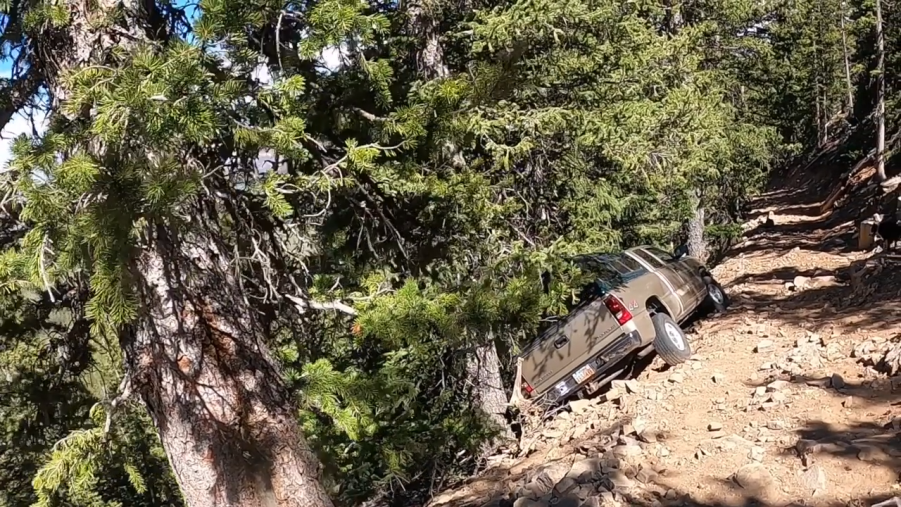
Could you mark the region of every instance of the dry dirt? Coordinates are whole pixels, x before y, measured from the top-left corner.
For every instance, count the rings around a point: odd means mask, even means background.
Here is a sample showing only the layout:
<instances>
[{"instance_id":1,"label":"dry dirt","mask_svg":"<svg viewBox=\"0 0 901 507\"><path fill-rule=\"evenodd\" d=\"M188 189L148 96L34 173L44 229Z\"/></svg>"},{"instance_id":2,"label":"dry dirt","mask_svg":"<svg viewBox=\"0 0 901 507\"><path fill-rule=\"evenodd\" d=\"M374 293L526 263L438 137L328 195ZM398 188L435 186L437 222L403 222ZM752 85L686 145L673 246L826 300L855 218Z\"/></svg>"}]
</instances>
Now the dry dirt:
<instances>
[{"instance_id":1,"label":"dry dirt","mask_svg":"<svg viewBox=\"0 0 901 507\"><path fill-rule=\"evenodd\" d=\"M826 197L805 204L803 192L766 194L757 202L757 217L775 213L775 225L752 228L714 272L733 300L728 312L698 321L687 332L696 356L688 363L669 369L658 358L638 366L629 385L620 380L606 395L572 404L572 412L563 412L522 438L532 448L526 457L498 457L478 476L433 498L430 507L511 506L696 505L700 506L789 505L869 505L901 494L899 483L901 412L901 379L878 372L873 365L901 335L901 309L896 305L901 287L900 262L869 252L856 251L855 218L818 214Z\"/></svg>"}]
</instances>

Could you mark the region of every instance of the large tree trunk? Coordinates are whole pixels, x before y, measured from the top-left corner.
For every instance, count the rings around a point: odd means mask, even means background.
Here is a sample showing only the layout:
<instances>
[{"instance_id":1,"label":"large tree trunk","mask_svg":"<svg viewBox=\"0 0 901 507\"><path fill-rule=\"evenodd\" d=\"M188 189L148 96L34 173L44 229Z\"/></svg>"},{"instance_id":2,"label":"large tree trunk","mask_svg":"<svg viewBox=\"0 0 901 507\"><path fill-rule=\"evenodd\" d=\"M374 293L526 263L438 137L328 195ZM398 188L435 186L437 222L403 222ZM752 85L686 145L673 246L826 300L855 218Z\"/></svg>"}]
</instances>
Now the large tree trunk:
<instances>
[{"instance_id":1,"label":"large tree trunk","mask_svg":"<svg viewBox=\"0 0 901 507\"><path fill-rule=\"evenodd\" d=\"M126 385L143 400L154 423L188 507L332 507L332 503L319 481L319 463L299 430L295 405L276 363L266 346L264 328L242 293L231 262L231 249L219 243L223 233L212 229L222 211L205 201L207 213L190 213L204 208L198 201L196 210L184 210L189 222L174 226L157 222L144 228L130 271L130 280L137 288L139 314L135 323L122 331L120 338L125 357ZM95 3L70 3L69 46L59 57L60 76L88 65L117 65L108 58L113 47L133 48L142 43L158 43L166 38L166 26L153 2L102 0ZM68 96L64 81L50 82L55 112ZM74 113L89 119L89 109ZM119 27L100 20L118 19ZM103 151L103 147L93 146L92 151ZM110 13L125 13L113 18Z\"/></svg>"},{"instance_id":2,"label":"large tree trunk","mask_svg":"<svg viewBox=\"0 0 901 507\"><path fill-rule=\"evenodd\" d=\"M840 25L842 40L843 58L846 82L847 104L847 112L849 116L853 113L854 105L854 94L851 76L849 52L848 48L845 21L846 10L844 0L840 1Z\"/></svg>"},{"instance_id":3,"label":"large tree trunk","mask_svg":"<svg viewBox=\"0 0 901 507\"><path fill-rule=\"evenodd\" d=\"M405 0L404 8L407 16L407 30L415 39L419 45L416 55L417 72L425 79L431 79L448 77L449 71L445 62L443 49L439 37L440 32L439 21L439 9L438 0Z\"/></svg>"},{"instance_id":4,"label":"large tree trunk","mask_svg":"<svg viewBox=\"0 0 901 507\"><path fill-rule=\"evenodd\" d=\"M490 335L486 343L477 347L475 351L467 359L466 367L468 375L473 383L473 401L500 430L504 438L512 438L512 432L506 422L507 399L504 392L500 372L500 363L493 339ZM451 74L445 61L443 48L439 39L440 31L439 23L440 7L439 0L407 0L403 5L407 16L407 31L416 38L418 46L415 56L418 74L425 80L446 78ZM444 147L447 158L452 161L463 160L459 147L448 142Z\"/></svg>"},{"instance_id":5,"label":"large tree trunk","mask_svg":"<svg viewBox=\"0 0 901 507\"><path fill-rule=\"evenodd\" d=\"M508 440L513 439L513 434L506 420L506 413L508 401L503 387L500 370L500 362L493 339L487 343L480 346L467 358L467 375L473 384L472 389L474 401L501 433L501 437Z\"/></svg>"},{"instance_id":6,"label":"large tree trunk","mask_svg":"<svg viewBox=\"0 0 901 507\"><path fill-rule=\"evenodd\" d=\"M298 429L295 407L276 362L268 351L255 315L240 292L225 255L212 236L192 233L177 237L171 228L159 226L146 231L146 245L135 265L135 278L141 281L140 305L144 309L137 324L123 335L122 344L126 354L127 374L150 412L187 504L192 507L327 507L333 504L319 483L319 462ZM199 221L192 224L191 231L202 230Z\"/></svg>"},{"instance_id":7,"label":"large tree trunk","mask_svg":"<svg viewBox=\"0 0 901 507\"><path fill-rule=\"evenodd\" d=\"M884 63L885 57L884 36L881 4L881 0L876 0L876 20L877 42L877 109L876 113L877 119L877 151L876 155L877 169L877 176L880 182L886 181L887 177L885 170L885 89L885 67Z\"/></svg>"},{"instance_id":8,"label":"large tree trunk","mask_svg":"<svg viewBox=\"0 0 901 507\"><path fill-rule=\"evenodd\" d=\"M688 223L688 239L687 244L690 255L704 262L708 256L706 239L704 238L705 222L705 209L702 207L700 197L696 194L693 199L693 207L694 213Z\"/></svg>"}]
</instances>

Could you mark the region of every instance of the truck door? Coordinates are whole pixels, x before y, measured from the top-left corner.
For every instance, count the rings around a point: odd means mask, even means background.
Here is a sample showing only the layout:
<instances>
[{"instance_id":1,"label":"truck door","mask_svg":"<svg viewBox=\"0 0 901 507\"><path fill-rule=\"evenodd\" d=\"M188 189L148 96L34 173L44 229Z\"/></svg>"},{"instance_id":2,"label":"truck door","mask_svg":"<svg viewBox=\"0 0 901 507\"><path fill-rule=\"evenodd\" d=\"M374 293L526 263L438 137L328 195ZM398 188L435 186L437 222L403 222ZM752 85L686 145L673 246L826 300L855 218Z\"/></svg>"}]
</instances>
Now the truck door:
<instances>
[{"instance_id":1,"label":"truck door","mask_svg":"<svg viewBox=\"0 0 901 507\"><path fill-rule=\"evenodd\" d=\"M636 259L645 264L660 278L667 289L668 293L661 296L671 311L678 314L672 316L678 321L690 310L684 307L683 295L686 291L686 281L681 273L674 270L663 260L652 254L645 248L636 248L629 251Z\"/></svg>"}]
</instances>

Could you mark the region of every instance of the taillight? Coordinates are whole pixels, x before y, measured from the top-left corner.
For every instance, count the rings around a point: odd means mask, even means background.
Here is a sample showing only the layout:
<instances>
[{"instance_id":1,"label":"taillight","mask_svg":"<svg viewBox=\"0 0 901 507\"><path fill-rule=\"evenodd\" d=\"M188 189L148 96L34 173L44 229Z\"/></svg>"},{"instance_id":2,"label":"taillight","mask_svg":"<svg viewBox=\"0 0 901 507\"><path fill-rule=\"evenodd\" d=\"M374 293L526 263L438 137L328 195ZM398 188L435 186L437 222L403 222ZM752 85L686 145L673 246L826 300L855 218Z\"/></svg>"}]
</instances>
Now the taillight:
<instances>
[{"instance_id":1,"label":"taillight","mask_svg":"<svg viewBox=\"0 0 901 507\"><path fill-rule=\"evenodd\" d=\"M533 393L534 389L525 381L523 381L521 385L522 389L525 390L525 391L527 395L531 395Z\"/></svg>"},{"instance_id":2,"label":"taillight","mask_svg":"<svg viewBox=\"0 0 901 507\"><path fill-rule=\"evenodd\" d=\"M611 294L604 299L604 303L607 308L614 316L619 324L623 325L630 321L633 317L632 315L620 300Z\"/></svg>"}]
</instances>

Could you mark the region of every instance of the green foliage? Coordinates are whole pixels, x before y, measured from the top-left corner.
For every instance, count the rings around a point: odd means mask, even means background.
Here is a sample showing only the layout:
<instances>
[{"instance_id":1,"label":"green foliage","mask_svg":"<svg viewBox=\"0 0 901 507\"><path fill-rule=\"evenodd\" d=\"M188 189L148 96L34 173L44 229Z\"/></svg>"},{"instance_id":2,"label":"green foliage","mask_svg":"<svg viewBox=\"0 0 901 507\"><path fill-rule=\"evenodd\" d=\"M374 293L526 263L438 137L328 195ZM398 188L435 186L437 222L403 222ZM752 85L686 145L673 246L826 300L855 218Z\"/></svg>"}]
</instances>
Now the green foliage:
<instances>
[{"instance_id":1,"label":"green foliage","mask_svg":"<svg viewBox=\"0 0 901 507\"><path fill-rule=\"evenodd\" d=\"M178 504L176 490L150 419L134 404L117 414L110 434L103 434L104 414L121 373L118 332L146 314L135 294L134 259L147 244L147 225L191 233L189 214L202 207L216 223L215 239L252 307L270 325L269 341L298 400L298 421L323 460L331 493L348 503L385 491L418 490L432 481L470 472L497 429L478 405L466 364L478 347L496 347L507 386L513 357L549 320L571 308L585 275L565 261L574 254L615 250L640 243L672 244L703 206L709 239L725 243L739 235L741 207L789 155L813 149L847 110L840 11L847 8L846 38L858 108L867 109L869 5L852 2L722 0L676 3L677 18L657 0L486 1L466 10L432 1L420 12L408 12L406 3L203 0L189 27L177 6L159 3L167 40L140 40L95 52L96 62L41 75L44 84L65 89L45 135L17 139L5 187L20 208L24 231L13 228L0 256L0 309L12 304L0 365L30 370L27 382L7 383L16 395L0 397L0 426L14 443L0 449L0 477L11 484L0 504L107 506ZM6 26L0 57L37 40L45 47L65 47L80 28L54 3L8 0L0 3L4 16L21 7L25 15ZM50 317L24 311L26 292L57 310L70 293L90 332L62 333L50 340L36 331ZM45 352L63 342L82 352L78 368L60 367ZM322 307L353 306L356 316L317 309L300 312L279 296L303 295ZM116 9L96 16L133 24L138 14ZM890 14L889 47L901 45L898 17ZM341 50L341 66L325 70L319 56ZM438 80L425 78L424 65L441 65L448 73ZM38 427L48 405L58 417ZM50 398L51 387L69 393L64 401ZM58 68L33 59L34 69Z\"/></svg>"}]
</instances>

